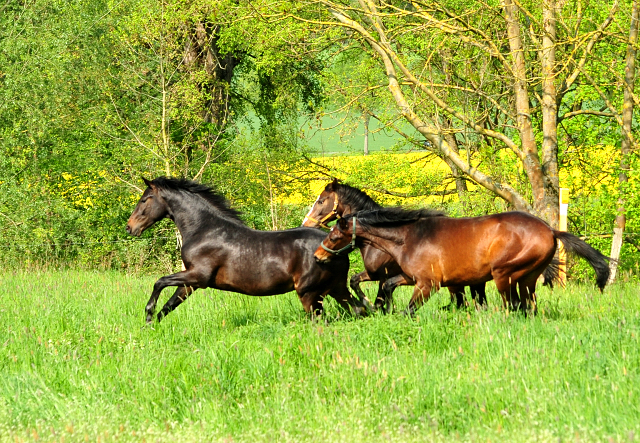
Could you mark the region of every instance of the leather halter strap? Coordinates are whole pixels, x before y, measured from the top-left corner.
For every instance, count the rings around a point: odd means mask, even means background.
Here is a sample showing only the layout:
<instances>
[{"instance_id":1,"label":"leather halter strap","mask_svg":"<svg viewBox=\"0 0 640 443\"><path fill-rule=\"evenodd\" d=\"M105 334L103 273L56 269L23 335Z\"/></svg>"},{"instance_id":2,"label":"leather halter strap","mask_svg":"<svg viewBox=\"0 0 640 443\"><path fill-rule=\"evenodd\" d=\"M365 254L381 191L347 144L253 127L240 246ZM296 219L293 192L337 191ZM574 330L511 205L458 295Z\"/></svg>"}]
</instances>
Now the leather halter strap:
<instances>
[{"instance_id":1,"label":"leather halter strap","mask_svg":"<svg viewBox=\"0 0 640 443\"><path fill-rule=\"evenodd\" d=\"M352 237L351 242L342 248L338 250L334 250L329 248L325 245L323 240L320 246L326 251L330 253L335 255L339 255L343 252L348 250L348 253L355 249L356 233L356 223L357 219L356 216L353 216L353 224Z\"/></svg>"},{"instance_id":2,"label":"leather halter strap","mask_svg":"<svg viewBox=\"0 0 640 443\"><path fill-rule=\"evenodd\" d=\"M328 213L325 217L320 220L318 220L308 215L306 219L310 220L316 223L321 227L327 229L331 228L324 223L334 215L335 215L336 219L342 218L337 211L337 208L339 204L338 194L334 193L335 197L334 198L334 204L332 209L330 213Z\"/></svg>"}]
</instances>

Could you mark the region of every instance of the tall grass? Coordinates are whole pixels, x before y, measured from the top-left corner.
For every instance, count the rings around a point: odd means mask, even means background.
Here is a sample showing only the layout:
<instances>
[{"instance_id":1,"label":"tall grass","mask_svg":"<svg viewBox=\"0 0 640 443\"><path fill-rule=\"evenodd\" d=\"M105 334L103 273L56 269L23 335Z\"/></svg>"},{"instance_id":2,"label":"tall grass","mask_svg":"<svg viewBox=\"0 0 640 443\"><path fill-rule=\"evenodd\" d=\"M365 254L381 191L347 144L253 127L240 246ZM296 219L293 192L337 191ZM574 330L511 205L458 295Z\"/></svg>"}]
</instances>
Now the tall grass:
<instances>
[{"instance_id":1,"label":"tall grass","mask_svg":"<svg viewBox=\"0 0 640 443\"><path fill-rule=\"evenodd\" d=\"M530 318L500 310L494 287L489 287L490 309L481 312L441 310L448 297L444 290L434 296L412 319L397 315L361 319L343 318L334 303L329 303L325 321L313 322L305 317L295 294L260 299L212 290L198 291L160 324L144 328L144 309L154 279L118 273L64 272L2 274L0 280L4 292L0 305L0 441L426 441L559 441L637 440L640 433L640 299L637 284L615 285L601 295L594 287L574 285L565 290L539 290L540 314ZM399 307L406 305L411 289L402 289L395 300Z\"/></svg>"}]
</instances>

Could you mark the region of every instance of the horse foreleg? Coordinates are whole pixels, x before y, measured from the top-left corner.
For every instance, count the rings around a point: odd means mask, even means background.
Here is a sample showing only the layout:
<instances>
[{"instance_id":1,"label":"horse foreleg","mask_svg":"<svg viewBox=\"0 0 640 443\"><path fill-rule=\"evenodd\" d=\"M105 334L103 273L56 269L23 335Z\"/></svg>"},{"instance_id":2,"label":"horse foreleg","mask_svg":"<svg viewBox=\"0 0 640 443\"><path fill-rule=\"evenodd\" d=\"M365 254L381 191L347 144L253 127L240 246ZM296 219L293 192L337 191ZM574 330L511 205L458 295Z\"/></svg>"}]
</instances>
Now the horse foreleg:
<instances>
[{"instance_id":1,"label":"horse foreleg","mask_svg":"<svg viewBox=\"0 0 640 443\"><path fill-rule=\"evenodd\" d=\"M367 310L374 311L377 307L377 299L375 309L371 305L369 301L364 293L360 287L360 283L366 281L371 281L371 278L367 272L363 270L363 272L353 275L350 280L350 287L356 294Z\"/></svg>"},{"instance_id":2,"label":"horse foreleg","mask_svg":"<svg viewBox=\"0 0 640 443\"><path fill-rule=\"evenodd\" d=\"M396 287L403 285L409 285L414 284L413 280L404 274L400 274L395 276L388 279L382 284L381 289L384 293L389 295L385 300L385 304L382 312L386 314L392 312L393 306L393 300L392 295Z\"/></svg>"},{"instance_id":3,"label":"horse foreleg","mask_svg":"<svg viewBox=\"0 0 640 443\"><path fill-rule=\"evenodd\" d=\"M159 296L163 289L169 286L194 287L200 287L200 286L197 276L193 270L186 270L167 276L160 278L154 285L153 291L145 309L146 311L146 319L147 323L153 322L153 318L157 301Z\"/></svg>"},{"instance_id":4,"label":"horse foreleg","mask_svg":"<svg viewBox=\"0 0 640 443\"><path fill-rule=\"evenodd\" d=\"M472 298L476 304L476 306L484 307L486 303L486 292L485 283L475 285L471 285L470 290Z\"/></svg>"},{"instance_id":5,"label":"horse foreleg","mask_svg":"<svg viewBox=\"0 0 640 443\"><path fill-rule=\"evenodd\" d=\"M404 312L405 315L409 315L413 316L416 310L420 308L431 296L432 286L429 282L425 284L416 284L413 294L408 306Z\"/></svg>"},{"instance_id":6,"label":"horse foreleg","mask_svg":"<svg viewBox=\"0 0 640 443\"><path fill-rule=\"evenodd\" d=\"M367 315L368 309L358 298L353 296L349 291L347 287L341 285L334 288L328 294L335 299L339 303L342 308L351 313L357 316L362 316Z\"/></svg>"},{"instance_id":7,"label":"horse foreleg","mask_svg":"<svg viewBox=\"0 0 640 443\"><path fill-rule=\"evenodd\" d=\"M195 291L193 287L182 286L178 287L173 295L166 303L160 312L158 313L157 318L159 322L166 316L175 309Z\"/></svg>"},{"instance_id":8,"label":"horse foreleg","mask_svg":"<svg viewBox=\"0 0 640 443\"><path fill-rule=\"evenodd\" d=\"M306 313L310 315L313 319L321 316L323 312L323 303L324 295L316 293L305 293L299 296L300 301Z\"/></svg>"}]
</instances>

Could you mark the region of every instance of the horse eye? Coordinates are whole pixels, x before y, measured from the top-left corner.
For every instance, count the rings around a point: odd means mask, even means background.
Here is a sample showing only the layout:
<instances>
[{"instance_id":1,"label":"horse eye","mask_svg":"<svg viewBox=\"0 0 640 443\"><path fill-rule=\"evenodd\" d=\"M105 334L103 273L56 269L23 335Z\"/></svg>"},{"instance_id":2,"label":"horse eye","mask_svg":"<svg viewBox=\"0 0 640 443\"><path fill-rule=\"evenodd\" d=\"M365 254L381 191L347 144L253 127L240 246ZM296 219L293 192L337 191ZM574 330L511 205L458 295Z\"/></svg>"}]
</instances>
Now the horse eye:
<instances>
[{"instance_id":1,"label":"horse eye","mask_svg":"<svg viewBox=\"0 0 640 443\"><path fill-rule=\"evenodd\" d=\"M326 199L327 198L319 200L318 201L319 204L323 204Z\"/></svg>"}]
</instances>

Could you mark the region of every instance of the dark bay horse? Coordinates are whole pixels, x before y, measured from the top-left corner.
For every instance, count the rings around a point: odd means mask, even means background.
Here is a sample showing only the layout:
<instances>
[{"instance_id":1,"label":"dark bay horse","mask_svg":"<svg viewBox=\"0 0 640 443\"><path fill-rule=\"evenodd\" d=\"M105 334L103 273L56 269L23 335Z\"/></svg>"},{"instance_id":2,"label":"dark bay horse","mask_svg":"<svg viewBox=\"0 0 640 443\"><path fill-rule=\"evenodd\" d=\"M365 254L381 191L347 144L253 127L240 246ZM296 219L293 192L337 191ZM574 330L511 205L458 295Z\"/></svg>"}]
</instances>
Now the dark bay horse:
<instances>
[{"instance_id":1,"label":"dark bay horse","mask_svg":"<svg viewBox=\"0 0 640 443\"><path fill-rule=\"evenodd\" d=\"M155 283L152 294L146 308L146 321L152 322L158 297L166 286L178 286L157 317L159 321L178 306L197 288L213 288L257 296L279 295L295 289L306 312L318 315L322 313L324 296L328 294L335 298L344 309L359 314L364 313L364 307L347 289L346 282L349 266L348 257L339 257L334 263L322 264L316 263L313 253L326 234L314 229L302 228L271 232L253 230L242 223L237 211L233 210L225 199L207 186L189 180L160 177L150 181L144 180L148 187L141 197L126 226L127 233L137 236L162 218L169 218L175 222L183 238L181 253L186 270L161 278Z\"/></svg>"},{"instance_id":2,"label":"dark bay horse","mask_svg":"<svg viewBox=\"0 0 640 443\"><path fill-rule=\"evenodd\" d=\"M302 226L318 228L319 227L330 229L326 224L337 219L359 211L381 209L382 207L367 194L360 189L340 183L335 179L328 184L318 197L303 221ZM353 275L350 280L350 285L353 291L364 301L365 295L360 287L360 283L368 281L378 281L379 285L374 308L382 308L385 313L390 312L392 308L393 292L396 287L391 279L402 272L401 268L389 254L366 243L359 245L363 260L365 271ZM472 299L477 301L480 306L484 305L486 301L485 283L470 286ZM464 304L464 286L459 287L449 286L452 300L455 296L457 308L461 308Z\"/></svg>"},{"instance_id":3,"label":"dark bay horse","mask_svg":"<svg viewBox=\"0 0 640 443\"><path fill-rule=\"evenodd\" d=\"M406 312L411 315L430 297L431 291L440 287L477 285L493 279L502 297L504 306L526 310L529 304L535 313L536 307L535 290L537 279L552 261L557 247L557 240L561 241L568 252L574 253L586 259L595 270L597 285L602 291L609 277L608 258L574 235L554 230L541 220L525 212L513 212L470 218L450 218L437 211L425 210L407 210L400 208L384 208L376 210L362 211L339 219L315 253L316 259L323 263L331 260L335 251L352 244L358 239L388 253L401 267L402 273L392 279L396 285L405 284L415 284L414 292Z\"/></svg>"}]
</instances>

